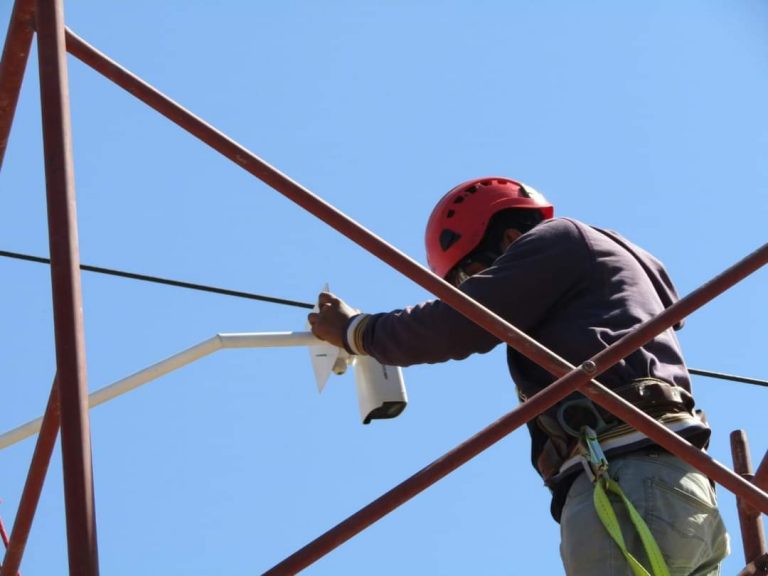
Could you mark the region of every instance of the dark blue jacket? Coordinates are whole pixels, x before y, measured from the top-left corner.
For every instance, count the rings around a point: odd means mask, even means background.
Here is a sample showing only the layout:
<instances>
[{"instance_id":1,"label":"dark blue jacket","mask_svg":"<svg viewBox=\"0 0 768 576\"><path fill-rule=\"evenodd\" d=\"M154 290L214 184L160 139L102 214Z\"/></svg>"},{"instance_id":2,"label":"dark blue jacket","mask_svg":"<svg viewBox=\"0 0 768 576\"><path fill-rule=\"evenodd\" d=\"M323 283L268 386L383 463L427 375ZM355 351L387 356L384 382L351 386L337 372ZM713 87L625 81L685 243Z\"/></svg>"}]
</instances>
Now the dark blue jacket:
<instances>
[{"instance_id":1,"label":"dark blue jacket","mask_svg":"<svg viewBox=\"0 0 768 576\"><path fill-rule=\"evenodd\" d=\"M572 219L558 218L543 222L521 237L489 268L464 282L460 289L572 364L578 365L618 340L642 322L656 316L677 299L675 290L662 264L647 252L614 233L592 227ZM385 364L403 366L465 358L474 353L487 353L501 341L441 301L435 300L401 310L369 316L360 337L365 352ZM690 391L690 380L674 330L669 328L599 377L601 383L614 389L638 379L653 378ZM554 377L513 349L508 347L508 367L522 400L531 396L554 381ZM532 458L535 463L547 437L535 424L529 424L532 441Z\"/></svg>"}]
</instances>

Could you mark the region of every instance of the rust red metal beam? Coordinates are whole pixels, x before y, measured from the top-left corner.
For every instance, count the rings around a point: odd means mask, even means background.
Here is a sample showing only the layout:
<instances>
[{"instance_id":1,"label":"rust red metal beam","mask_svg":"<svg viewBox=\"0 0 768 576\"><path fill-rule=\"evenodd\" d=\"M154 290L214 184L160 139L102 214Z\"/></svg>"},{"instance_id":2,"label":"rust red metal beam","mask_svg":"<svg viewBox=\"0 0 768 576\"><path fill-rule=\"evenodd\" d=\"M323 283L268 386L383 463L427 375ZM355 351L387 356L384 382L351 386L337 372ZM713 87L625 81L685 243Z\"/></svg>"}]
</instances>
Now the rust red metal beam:
<instances>
[{"instance_id":1,"label":"rust red metal beam","mask_svg":"<svg viewBox=\"0 0 768 576\"><path fill-rule=\"evenodd\" d=\"M767 450L755 474L754 483L760 488L765 491L768 491L768 452Z\"/></svg>"},{"instance_id":2,"label":"rust red metal beam","mask_svg":"<svg viewBox=\"0 0 768 576\"><path fill-rule=\"evenodd\" d=\"M7 147L12 124L32 43L34 32L34 14L35 4L34 0L16 0L10 20L0 65L0 169L2 165Z\"/></svg>"},{"instance_id":3,"label":"rust red metal beam","mask_svg":"<svg viewBox=\"0 0 768 576\"><path fill-rule=\"evenodd\" d=\"M741 498L737 498L738 513L742 537L744 555L746 563L756 561L767 552L763 522L759 511L745 502ZM746 480L753 481L752 466L746 432L742 430L733 431L730 437L734 466L734 471Z\"/></svg>"},{"instance_id":4,"label":"rust red metal beam","mask_svg":"<svg viewBox=\"0 0 768 576\"><path fill-rule=\"evenodd\" d=\"M0 576L13 576L19 569L41 493L58 434L60 421L60 409L57 379L54 379L47 406L43 419L25 484L13 526L2 567L0 571Z\"/></svg>"},{"instance_id":5,"label":"rust red metal beam","mask_svg":"<svg viewBox=\"0 0 768 576\"><path fill-rule=\"evenodd\" d=\"M738 576L768 576L768 554L765 554L754 561L749 563L743 570L739 572Z\"/></svg>"},{"instance_id":6,"label":"rust red metal beam","mask_svg":"<svg viewBox=\"0 0 768 576\"><path fill-rule=\"evenodd\" d=\"M251 153L101 53L67 29L67 47L72 54L153 108L257 177L437 296L557 376L561 376L571 369L570 365L418 264ZM679 318L684 317L723 290L768 262L768 244L685 299L686 304L674 310L686 310ZM632 342L626 349L626 355L669 326L668 319L673 309L669 309L651 322L653 326L650 331L638 332L629 336L627 342ZM599 367L598 374L611 365ZM617 404L619 410L625 410L624 406ZM605 401L614 402L609 395ZM647 428L646 422L638 421L642 425ZM594 388L596 396L600 389Z\"/></svg>"},{"instance_id":7,"label":"rust red metal beam","mask_svg":"<svg viewBox=\"0 0 768 576\"><path fill-rule=\"evenodd\" d=\"M3 522L1 516L0 518L0 537L6 549L8 548L9 543L9 539ZM16 576L20 576L20 574L16 573Z\"/></svg>"},{"instance_id":8,"label":"rust red metal beam","mask_svg":"<svg viewBox=\"0 0 768 576\"><path fill-rule=\"evenodd\" d=\"M72 54L281 193L426 289L555 375L562 376L572 369L570 365L397 250L263 161L252 153L189 112L148 84L99 52L68 30L67 47ZM314 554L327 552L461 464L524 422L561 399L596 374L600 373L666 328L768 261L768 246L764 246L743 261L652 321L593 359L594 364L588 364L589 374L576 370L528 402L523 417L515 411L404 483L350 519L349 523L325 536L322 544L312 543L313 551L308 555L306 549L297 554L305 559ZM679 453L685 453L685 442L674 435L664 437L665 430L652 421L641 420L642 414L619 400L615 407L621 411L638 412L631 415L637 422ZM700 460L703 464L712 466L720 477L763 507L768 507L768 496L734 475L724 467ZM595 382L589 390L602 403L617 402ZM276 573L287 573L285 564L275 566ZM680 316L670 321L675 313Z\"/></svg>"},{"instance_id":9,"label":"rust red metal beam","mask_svg":"<svg viewBox=\"0 0 768 576\"><path fill-rule=\"evenodd\" d=\"M29 469L27 478L9 540L3 528L3 539L6 544L6 550L0 572L0 576L8 576L17 575L54 447L59 427L59 406L57 382L54 380L45 416ZM2 167L18 100L34 35L36 5L35 0L16 0L8 27L0 68L0 167Z\"/></svg>"},{"instance_id":10,"label":"rust red metal beam","mask_svg":"<svg viewBox=\"0 0 768 576\"><path fill-rule=\"evenodd\" d=\"M576 369L570 372L514 410L440 458L264 573L269 576L294 574L311 564L484 450L579 387L587 384L595 399L622 418L626 416L635 421L638 415L646 420L641 423L647 434L654 439L661 438L664 432L663 442L676 450L689 447L698 454L703 453L640 412L591 379L603 372L657 334L668 328L768 262L768 243L761 248L670 307ZM703 455L719 477L768 511L768 496L711 459ZM621 403L614 406L613 397Z\"/></svg>"},{"instance_id":11,"label":"rust red metal beam","mask_svg":"<svg viewBox=\"0 0 768 576\"><path fill-rule=\"evenodd\" d=\"M666 449L697 468L719 484L727 488L737 496L768 515L768 494L756 486L719 463L706 453L693 446L674 433L661 426L654 420L609 390L592 382L581 389L584 394L619 418L647 436Z\"/></svg>"},{"instance_id":12,"label":"rust red metal beam","mask_svg":"<svg viewBox=\"0 0 768 576\"><path fill-rule=\"evenodd\" d=\"M516 348L551 372L561 375L570 369L570 365L506 322L377 236L279 171L251 152L181 106L88 44L68 29L66 38L68 52L94 69L256 177L423 287L444 300L463 314L473 316L473 320L504 341L514 341Z\"/></svg>"},{"instance_id":13,"label":"rust red metal beam","mask_svg":"<svg viewBox=\"0 0 768 576\"><path fill-rule=\"evenodd\" d=\"M74 181L63 9L63 0L38 0L36 12L48 218L57 372L61 417L61 439L70 574L98 575L98 561L87 391L85 350Z\"/></svg>"},{"instance_id":14,"label":"rust red metal beam","mask_svg":"<svg viewBox=\"0 0 768 576\"><path fill-rule=\"evenodd\" d=\"M9 544L9 540L8 535L1 517L0 518L0 537L7 550L7 548Z\"/></svg>"}]
</instances>

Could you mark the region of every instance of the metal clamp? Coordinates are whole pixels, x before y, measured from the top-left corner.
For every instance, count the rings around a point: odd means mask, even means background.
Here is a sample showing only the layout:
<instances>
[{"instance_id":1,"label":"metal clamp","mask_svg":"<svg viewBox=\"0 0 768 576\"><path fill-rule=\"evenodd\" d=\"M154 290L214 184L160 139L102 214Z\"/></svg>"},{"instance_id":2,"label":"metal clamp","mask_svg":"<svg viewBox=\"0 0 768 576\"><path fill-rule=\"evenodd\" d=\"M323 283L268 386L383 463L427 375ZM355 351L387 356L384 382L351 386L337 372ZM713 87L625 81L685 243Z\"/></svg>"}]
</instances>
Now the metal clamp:
<instances>
[{"instance_id":1,"label":"metal clamp","mask_svg":"<svg viewBox=\"0 0 768 576\"><path fill-rule=\"evenodd\" d=\"M583 456L582 463L588 476L593 483L607 473L608 469L608 462L599 443L596 432L588 426L581 427L580 441L580 448Z\"/></svg>"}]
</instances>

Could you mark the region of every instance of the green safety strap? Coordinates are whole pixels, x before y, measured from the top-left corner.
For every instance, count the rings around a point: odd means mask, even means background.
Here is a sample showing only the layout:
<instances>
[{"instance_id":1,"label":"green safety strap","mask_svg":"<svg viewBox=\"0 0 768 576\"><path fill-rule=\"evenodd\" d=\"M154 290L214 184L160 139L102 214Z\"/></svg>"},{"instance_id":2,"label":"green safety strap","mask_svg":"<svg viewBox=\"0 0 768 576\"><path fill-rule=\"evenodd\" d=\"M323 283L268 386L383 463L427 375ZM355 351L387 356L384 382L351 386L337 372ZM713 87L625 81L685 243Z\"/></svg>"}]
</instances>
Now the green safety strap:
<instances>
[{"instance_id":1,"label":"green safety strap","mask_svg":"<svg viewBox=\"0 0 768 576\"><path fill-rule=\"evenodd\" d=\"M581 438L589 468L593 475L594 488L593 499L597 514L608 533L617 545L629 564L635 576L670 576L670 572L659 547L646 523L616 481L612 479L608 473L608 463L602 452L595 432L590 428L585 426L582 430ZM615 511L609 497L609 492L619 497L627 510L631 521L640 538L651 565L650 573L627 549Z\"/></svg>"},{"instance_id":2,"label":"green safety strap","mask_svg":"<svg viewBox=\"0 0 768 576\"><path fill-rule=\"evenodd\" d=\"M598 515L607 531L617 545L628 562L635 576L669 576L670 572L657 543L644 520L616 482L606 474L596 479L593 500ZM651 565L651 573L629 552L626 547L619 523L607 492L613 493L621 499L629 514L631 521L639 535Z\"/></svg>"}]
</instances>

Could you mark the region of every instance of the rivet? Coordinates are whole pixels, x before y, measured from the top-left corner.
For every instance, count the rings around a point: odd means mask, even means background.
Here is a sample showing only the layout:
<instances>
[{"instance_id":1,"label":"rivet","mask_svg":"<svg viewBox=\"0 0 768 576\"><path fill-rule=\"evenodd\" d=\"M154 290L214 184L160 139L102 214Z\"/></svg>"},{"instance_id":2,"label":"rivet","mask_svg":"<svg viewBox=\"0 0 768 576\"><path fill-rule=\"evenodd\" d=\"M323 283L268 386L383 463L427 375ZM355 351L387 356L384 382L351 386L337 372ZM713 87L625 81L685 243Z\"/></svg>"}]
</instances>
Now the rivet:
<instances>
[{"instance_id":1,"label":"rivet","mask_svg":"<svg viewBox=\"0 0 768 576\"><path fill-rule=\"evenodd\" d=\"M589 360L584 362L581 366L581 370L587 374L593 374L595 373L597 369L596 365L593 361Z\"/></svg>"}]
</instances>

